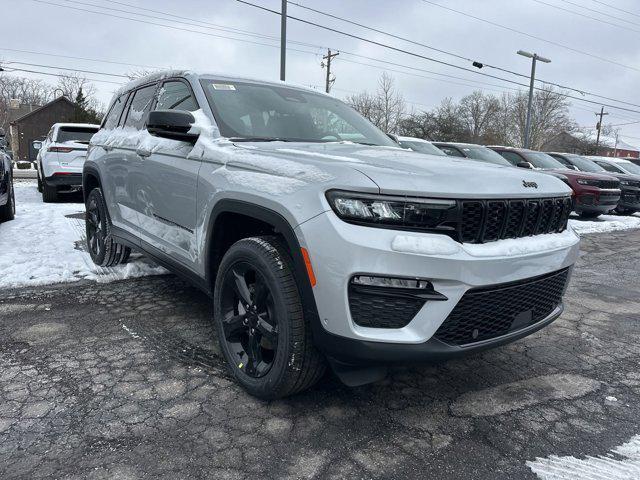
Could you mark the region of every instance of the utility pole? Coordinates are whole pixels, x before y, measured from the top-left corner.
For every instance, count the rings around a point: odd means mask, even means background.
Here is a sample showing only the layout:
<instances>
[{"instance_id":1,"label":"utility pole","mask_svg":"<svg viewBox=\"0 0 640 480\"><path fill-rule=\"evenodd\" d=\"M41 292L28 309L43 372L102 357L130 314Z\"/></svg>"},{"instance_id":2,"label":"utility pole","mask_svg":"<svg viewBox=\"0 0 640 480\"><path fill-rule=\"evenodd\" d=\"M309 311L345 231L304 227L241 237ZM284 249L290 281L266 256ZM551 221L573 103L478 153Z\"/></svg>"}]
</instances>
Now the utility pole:
<instances>
[{"instance_id":1,"label":"utility pole","mask_svg":"<svg viewBox=\"0 0 640 480\"><path fill-rule=\"evenodd\" d=\"M596 112L595 115L599 117L599 121L598 121L596 126L597 130L596 149L596 154L598 153L600 137L601 130L602 124L603 116L609 114L608 112L604 112L604 108L602 105L600 113Z\"/></svg>"},{"instance_id":2,"label":"utility pole","mask_svg":"<svg viewBox=\"0 0 640 480\"><path fill-rule=\"evenodd\" d=\"M525 129L524 148L529 148L530 140L531 115L534 88L535 76L536 62L540 61L544 63L550 63L550 60L535 53L532 54L518 49L517 54L532 59L532 63L530 79L530 85L526 120Z\"/></svg>"},{"instance_id":3,"label":"utility pole","mask_svg":"<svg viewBox=\"0 0 640 480\"><path fill-rule=\"evenodd\" d=\"M332 81L331 76L331 59L339 55L339 52L333 53L332 55L331 49L328 49L328 52L326 56L323 56L323 60L326 60L326 66L324 61L321 65L326 67L326 71L325 92L329 94L331 85L335 82L335 77Z\"/></svg>"},{"instance_id":4,"label":"utility pole","mask_svg":"<svg viewBox=\"0 0 640 480\"><path fill-rule=\"evenodd\" d=\"M280 80L285 82L286 62L286 34L287 12L287 0L282 0L281 15L281 41L280 50L281 48L280 57Z\"/></svg>"}]
</instances>

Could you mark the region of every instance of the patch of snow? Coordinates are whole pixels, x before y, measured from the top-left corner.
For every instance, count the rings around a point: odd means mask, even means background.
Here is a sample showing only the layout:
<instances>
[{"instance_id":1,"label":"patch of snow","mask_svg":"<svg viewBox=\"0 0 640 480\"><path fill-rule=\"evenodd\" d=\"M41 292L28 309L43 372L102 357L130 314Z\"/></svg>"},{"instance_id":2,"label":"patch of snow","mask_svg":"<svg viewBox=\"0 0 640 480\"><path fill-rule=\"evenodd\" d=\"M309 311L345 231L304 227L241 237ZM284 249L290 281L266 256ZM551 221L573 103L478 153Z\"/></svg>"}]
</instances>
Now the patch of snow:
<instances>
[{"instance_id":1,"label":"patch of snow","mask_svg":"<svg viewBox=\"0 0 640 480\"><path fill-rule=\"evenodd\" d=\"M624 230L640 228L640 217L637 212L635 214L626 216L602 215L595 219L596 220L586 221L570 218L569 223L577 233L582 234L597 233L601 233Z\"/></svg>"},{"instance_id":2,"label":"patch of snow","mask_svg":"<svg viewBox=\"0 0 640 480\"><path fill-rule=\"evenodd\" d=\"M363 163L362 161L354 158L343 156L322 153L320 152L308 151L299 149L285 148L281 148L276 150L284 153L290 153L298 155L304 155L312 157L328 159L340 161L344 162Z\"/></svg>"},{"instance_id":3,"label":"patch of snow","mask_svg":"<svg viewBox=\"0 0 640 480\"><path fill-rule=\"evenodd\" d=\"M425 255L453 255L463 251L474 257L504 257L525 255L551 251L572 246L579 241L579 237L569 229L561 233L540 235L515 239L506 239L483 244L460 244L449 237L435 234L411 235L397 235L393 240L391 246L392 250L403 253L409 253Z\"/></svg>"},{"instance_id":4,"label":"patch of snow","mask_svg":"<svg viewBox=\"0 0 640 480\"><path fill-rule=\"evenodd\" d=\"M527 462L527 466L542 480L571 480L594 479L621 480L637 480L640 476L640 435L630 438L630 441L614 449L606 455L596 457L588 456L582 460L572 456L559 457L555 455L545 458L538 458L534 461Z\"/></svg>"},{"instance_id":5,"label":"patch of snow","mask_svg":"<svg viewBox=\"0 0 640 480\"><path fill-rule=\"evenodd\" d=\"M402 253L410 253L426 255L451 255L461 252L461 245L450 238L443 235L432 235L426 234L422 236L410 235L397 235L393 240L391 246L392 250Z\"/></svg>"},{"instance_id":6,"label":"patch of snow","mask_svg":"<svg viewBox=\"0 0 640 480\"><path fill-rule=\"evenodd\" d=\"M579 237L570 228L561 233L546 234L520 238L516 239L506 239L483 244L463 244L464 250L472 256L481 257L516 256L556 250L572 246L579 242Z\"/></svg>"},{"instance_id":7,"label":"patch of snow","mask_svg":"<svg viewBox=\"0 0 640 480\"><path fill-rule=\"evenodd\" d=\"M609 402L616 402L619 400L616 397L612 396L609 396L605 397L605 400Z\"/></svg>"},{"instance_id":8,"label":"patch of snow","mask_svg":"<svg viewBox=\"0 0 640 480\"><path fill-rule=\"evenodd\" d=\"M157 274L167 274L166 270L156 265L147 263L141 259L133 259L127 264L110 268L104 268L95 266L86 252L76 247L76 243L84 244L83 220L67 218L66 215L84 212L84 205L70 203L44 204L36 188L35 183L17 182L14 184L16 199L16 220L0 224L0 272L0 287L20 287L86 280L104 282Z\"/></svg>"},{"instance_id":9,"label":"patch of snow","mask_svg":"<svg viewBox=\"0 0 640 480\"><path fill-rule=\"evenodd\" d=\"M257 172L234 170L222 169L218 172L227 179L231 183L246 187L250 187L255 190L261 192L271 195L280 195L293 193L307 185L306 182L293 178L283 177L279 177L269 174Z\"/></svg>"}]
</instances>

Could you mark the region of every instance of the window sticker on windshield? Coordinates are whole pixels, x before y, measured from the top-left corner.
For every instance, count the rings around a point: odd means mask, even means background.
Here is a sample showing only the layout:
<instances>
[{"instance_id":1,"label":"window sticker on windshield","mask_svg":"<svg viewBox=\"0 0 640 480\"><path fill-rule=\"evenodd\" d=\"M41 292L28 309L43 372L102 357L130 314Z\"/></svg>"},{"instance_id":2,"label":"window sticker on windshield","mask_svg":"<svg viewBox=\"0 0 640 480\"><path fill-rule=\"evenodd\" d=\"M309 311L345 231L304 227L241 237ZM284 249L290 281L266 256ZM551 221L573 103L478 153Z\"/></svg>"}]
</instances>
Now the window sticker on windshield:
<instances>
[{"instance_id":1,"label":"window sticker on windshield","mask_svg":"<svg viewBox=\"0 0 640 480\"><path fill-rule=\"evenodd\" d=\"M215 90L236 90L235 86L231 84L214 84L216 83L212 84L212 85Z\"/></svg>"}]
</instances>

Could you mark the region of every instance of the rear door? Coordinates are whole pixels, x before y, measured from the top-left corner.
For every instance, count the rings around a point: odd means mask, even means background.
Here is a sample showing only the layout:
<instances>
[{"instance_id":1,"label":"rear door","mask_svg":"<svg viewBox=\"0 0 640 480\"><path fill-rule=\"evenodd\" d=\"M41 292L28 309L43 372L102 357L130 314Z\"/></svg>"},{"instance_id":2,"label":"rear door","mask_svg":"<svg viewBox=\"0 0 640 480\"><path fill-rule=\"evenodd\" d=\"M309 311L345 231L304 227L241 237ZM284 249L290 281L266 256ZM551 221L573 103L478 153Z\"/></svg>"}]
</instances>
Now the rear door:
<instances>
[{"instance_id":1,"label":"rear door","mask_svg":"<svg viewBox=\"0 0 640 480\"><path fill-rule=\"evenodd\" d=\"M190 159L186 157L194 146L187 142L152 137L150 142L138 150L142 166L141 184L138 197L140 217L141 238L189 268L196 269L196 195L198 176L201 163L200 159ZM189 83L182 79L170 79L164 81L159 88L155 110L165 110L172 109L192 112L200 109ZM152 152L148 146L153 146Z\"/></svg>"}]
</instances>

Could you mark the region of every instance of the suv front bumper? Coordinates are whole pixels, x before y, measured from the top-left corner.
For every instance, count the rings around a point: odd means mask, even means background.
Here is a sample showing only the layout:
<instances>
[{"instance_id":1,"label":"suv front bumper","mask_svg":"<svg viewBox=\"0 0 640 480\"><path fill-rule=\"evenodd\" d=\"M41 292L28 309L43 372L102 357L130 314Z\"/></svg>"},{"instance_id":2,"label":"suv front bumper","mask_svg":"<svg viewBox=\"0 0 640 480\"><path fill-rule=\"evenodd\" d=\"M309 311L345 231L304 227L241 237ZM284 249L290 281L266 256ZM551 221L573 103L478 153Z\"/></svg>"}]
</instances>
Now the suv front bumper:
<instances>
[{"instance_id":1,"label":"suv front bumper","mask_svg":"<svg viewBox=\"0 0 640 480\"><path fill-rule=\"evenodd\" d=\"M464 345L451 345L436 339L435 334L469 290L495 285L521 282L565 269L570 269L578 255L579 237L570 229L562 233L469 246L460 244L443 235L424 234L358 226L343 222L332 212L327 212L300 225L296 230L300 243L308 249L317 281L313 289L321 326L321 347L329 356L365 361L405 361L419 358L425 360L454 356L508 342L526 335L553 321L562 311L561 301L542 317L518 330ZM349 284L355 275L419 278L430 281L435 291L444 296L444 300L426 301L408 323L400 328L373 328L356 324L352 316L349 298ZM426 247L433 241L432 251L398 247L407 236L427 240ZM540 248L521 248L526 243L530 245L538 240L541 244ZM379 306L381 313L385 307L383 302Z\"/></svg>"}]
</instances>

